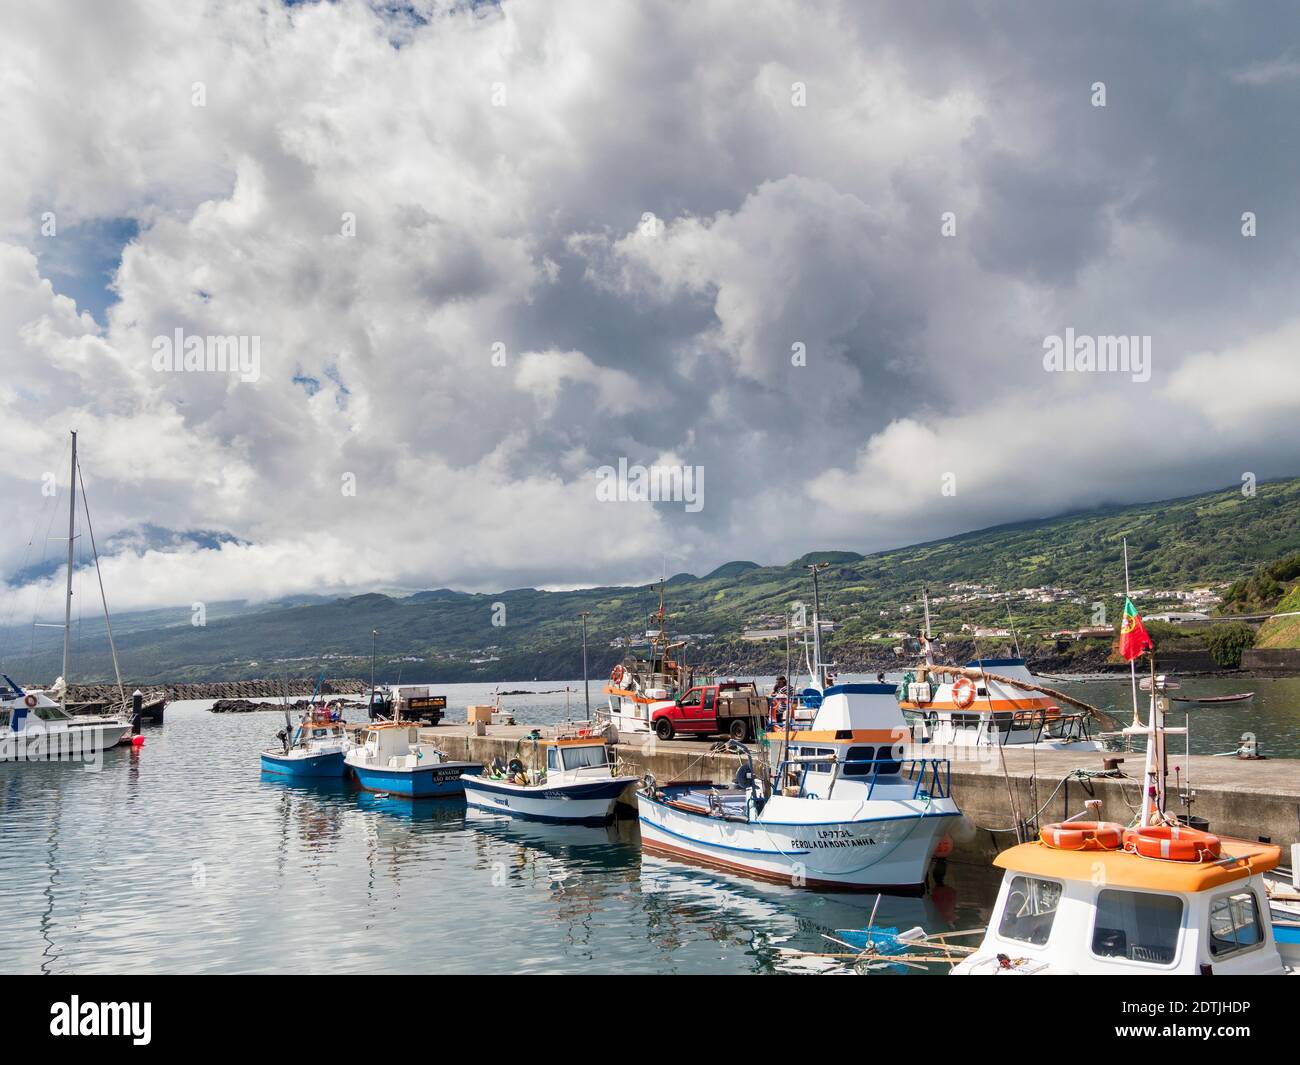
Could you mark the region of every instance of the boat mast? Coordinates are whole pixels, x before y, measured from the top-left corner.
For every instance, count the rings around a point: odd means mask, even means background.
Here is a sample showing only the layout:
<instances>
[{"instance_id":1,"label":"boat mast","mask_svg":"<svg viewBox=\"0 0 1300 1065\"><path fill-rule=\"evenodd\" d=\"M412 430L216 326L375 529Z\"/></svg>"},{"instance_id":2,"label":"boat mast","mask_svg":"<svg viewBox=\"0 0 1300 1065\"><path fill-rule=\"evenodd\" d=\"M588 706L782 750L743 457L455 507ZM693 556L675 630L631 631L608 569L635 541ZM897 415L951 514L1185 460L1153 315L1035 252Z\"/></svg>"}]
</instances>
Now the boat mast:
<instances>
[{"instance_id":1,"label":"boat mast","mask_svg":"<svg viewBox=\"0 0 1300 1065\"><path fill-rule=\"evenodd\" d=\"M820 691L825 689L825 673L822 660L820 642L820 604L819 595L818 572L828 566L828 562L809 564L808 567L812 573L814 589L813 640L815 675L816 685Z\"/></svg>"},{"instance_id":2,"label":"boat mast","mask_svg":"<svg viewBox=\"0 0 1300 1065\"><path fill-rule=\"evenodd\" d=\"M1136 677L1136 659L1130 660L1133 713L1133 727L1138 729L1141 725L1138 708L1138 689ZM1130 596L1130 589L1127 544L1127 537L1122 537L1125 578L1125 609Z\"/></svg>"},{"instance_id":3,"label":"boat mast","mask_svg":"<svg viewBox=\"0 0 1300 1065\"><path fill-rule=\"evenodd\" d=\"M69 491L70 496L68 533L64 636L62 666L62 673L64 682L63 703L66 710L69 672L70 634L75 537L76 478L77 462L77 432L71 431L71 453Z\"/></svg>"},{"instance_id":4,"label":"boat mast","mask_svg":"<svg viewBox=\"0 0 1300 1065\"><path fill-rule=\"evenodd\" d=\"M933 666L933 657L931 647L931 625L928 601L928 595L926 587L922 585L922 596L924 612L925 632L925 659L927 666Z\"/></svg>"}]
</instances>

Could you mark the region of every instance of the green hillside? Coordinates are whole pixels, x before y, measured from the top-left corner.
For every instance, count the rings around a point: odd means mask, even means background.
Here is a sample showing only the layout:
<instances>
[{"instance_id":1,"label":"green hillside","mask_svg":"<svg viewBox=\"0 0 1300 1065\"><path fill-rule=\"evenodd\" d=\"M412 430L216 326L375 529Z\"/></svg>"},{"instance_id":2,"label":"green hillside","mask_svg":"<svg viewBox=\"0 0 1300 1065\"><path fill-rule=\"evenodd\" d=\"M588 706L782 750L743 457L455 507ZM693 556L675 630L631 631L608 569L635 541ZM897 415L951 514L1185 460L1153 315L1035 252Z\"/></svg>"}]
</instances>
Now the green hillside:
<instances>
[{"instance_id":1,"label":"green hillside","mask_svg":"<svg viewBox=\"0 0 1300 1065\"><path fill-rule=\"evenodd\" d=\"M687 654L703 664L732 661L756 647L739 641L742 630L775 626L795 601L812 603L806 563L829 561L821 577L823 616L837 623L829 642L831 657L852 662L877 634L917 630L920 624L919 595L923 583L938 601L932 611L935 634L958 633L962 625L1005 626L1009 601L997 597L957 603L952 585L964 582L1002 591L1049 586L1072 594L1052 593L1050 603L1017 593L1009 602L1016 630L1023 641L1052 630L1092 624L1096 602L1104 603L1112 625L1123 577L1121 536L1128 535L1134 589L1182 590L1247 580L1262 565L1300 551L1300 479L1262 484L1250 500L1233 490L1143 505L1106 507L1051 519L1008 525L866 556L849 551L816 551L782 567L728 562L703 579L681 574L668 583L668 612L672 632L698 635ZM436 590L400 598L377 594L327 601L312 601L213 618L197 629L185 617L163 627L116 626L124 673L138 681L225 679L307 673L324 667L333 675L369 673L370 631L379 630L381 677L431 680L561 678L580 674L579 611L588 610L593 674L605 671L622 653L610 641L643 631L658 599L655 587L548 592L524 589L489 595ZM49 680L60 668L54 647L5 656L4 669L27 680ZM103 679L112 671L101 636L80 634L75 680ZM1138 598L1144 613L1178 607L1176 602ZM9 647L30 647L30 638L9 641Z\"/></svg>"}]
</instances>

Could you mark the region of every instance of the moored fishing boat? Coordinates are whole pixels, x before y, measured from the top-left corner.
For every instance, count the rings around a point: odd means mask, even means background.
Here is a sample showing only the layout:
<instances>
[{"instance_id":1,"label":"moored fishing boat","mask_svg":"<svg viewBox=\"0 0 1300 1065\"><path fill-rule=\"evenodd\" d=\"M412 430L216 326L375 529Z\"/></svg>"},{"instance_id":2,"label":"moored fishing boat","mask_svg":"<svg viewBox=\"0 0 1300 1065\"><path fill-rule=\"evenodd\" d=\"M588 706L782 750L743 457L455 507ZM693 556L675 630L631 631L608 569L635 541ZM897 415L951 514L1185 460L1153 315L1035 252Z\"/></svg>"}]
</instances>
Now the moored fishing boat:
<instances>
[{"instance_id":1,"label":"moored fishing boat","mask_svg":"<svg viewBox=\"0 0 1300 1065\"><path fill-rule=\"evenodd\" d=\"M1103 744L1090 734L1088 713L1063 708L1051 697L1032 689L1036 685L1022 658L971 660L959 671L926 662L905 676L898 690L899 702L917 741L959 747L1008 746L1060 751L1102 750Z\"/></svg>"},{"instance_id":2,"label":"moored fishing boat","mask_svg":"<svg viewBox=\"0 0 1300 1065\"><path fill-rule=\"evenodd\" d=\"M1147 649L1152 652L1147 723L1138 719L1136 673L1133 679L1134 721L1124 734L1146 739L1142 800L1135 825L1075 818L1043 827L1037 841L1022 843L998 855L994 863L1005 872L981 947L954 967L955 975L1040 974L1288 974L1300 964L1300 944L1290 941L1294 925L1274 902L1268 875L1280 866L1280 848L1274 844L1221 837L1180 820L1167 807L1168 736L1187 729L1166 727L1167 691L1177 684L1155 673L1154 646L1127 594L1119 652L1132 663ZM1100 799L1088 804L1099 811Z\"/></svg>"},{"instance_id":3,"label":"moored fishing boat","mask_svg":"<svg viewBox=\"0 0 1300 1065\"><path fill-rule=\"evenodd\" d=\"M348 772L344 756L354 745L342 719L340 707L318 704L307 711L297 726L293 726L286 713L285 728L280 732L281 747L264 749L260 754L262 772L294 778L344 777Z\"/></svg>"},{"instance_id":4,"label":"moored fishing boat","mask_svg":"<svg viewBox=\"0 0 1300 1065\"><path fill-rule=\"evenodd\" d=\"M613 668L610 678L603 691L608 701L606 707L596 710L597 717L610 723L621 733L646 733L653 730L656 711L674 706L677 694L690 688L694 682L694 672L683 663L673 658L673 652L681 649L685 643L671 643L666 629L663 582L661 581L657 631L646 631L649 645L644 658L630 652Z\"/></svg>"},{"instance_id":5,"label":"moored fishing boat","mask_svg":"<svg viewBox=\"0 0 1300 1065\"><path fill-rule=\"evenodd\" d=\"M499 757L481 773L467 773L463 778L466 800L469 805L503 814L539 820L601 824L611 819L618 800L638 781L635 776L618 774L605 739L588 728L560 729L556 738L533 740L533 766L526 766L517 754L507 762Z\"/></svg>"},{"instance_id":6,"label":"moored fishing boat","mask_svg":"<svg viewBox=\"0 0 1300 1065\"><path fill-rule=\"evenodd\" d=\"M352 771L361 787L367 790L414 798L437 797L463 794L463 774L481 769L481 763L450 760L438 747L418 741L418 728L414 725L400 721L371 724L366 730L363 742L347 751L344 756L345 763Z\"/></svg>"},{"instance_id":7,"label":"moored fishing boat","mask_svg":"<svg viewBox=\"0 0 1300 1065\"><path fill-rule=\"evenodd\" d=\"M811 729L792 732L770 790L753 768L746 748L732 740L726 745L747 758L732 787L695 783L657 785L651 778L638 793L639 816L644 847L800 887L919 893L948 824L960 813L950 794L948 761L906 757L906 731L891 685L845 684L824 688Z\"/></svg>"}]
</instances>

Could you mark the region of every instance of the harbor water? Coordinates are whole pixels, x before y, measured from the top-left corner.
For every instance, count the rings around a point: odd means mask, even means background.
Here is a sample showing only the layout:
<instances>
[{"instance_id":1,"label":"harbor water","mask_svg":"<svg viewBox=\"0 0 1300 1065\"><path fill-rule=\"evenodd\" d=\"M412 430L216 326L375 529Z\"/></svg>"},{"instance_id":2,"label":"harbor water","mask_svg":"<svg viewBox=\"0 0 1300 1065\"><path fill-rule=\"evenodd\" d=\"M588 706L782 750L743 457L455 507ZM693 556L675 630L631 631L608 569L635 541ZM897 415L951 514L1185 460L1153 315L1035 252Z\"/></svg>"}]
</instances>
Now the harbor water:
<instances>
[{"instance_id":1,"label":"harbor water","mask_svg":"<svg viewBox=\"0 0 1300 1065\"><path fill-rule=\"evenodd\" d=\"M0 764L0 883L8 908L0 945L0 971L10 973L255 972L532 972L743 973L836 967L838 963L797 957L787 952L833 950L822 934L867 925L877 896L795 892L642 853L634 820L605 829L516 822L468 811L462 799L410 801L365 793L344 782L294 786L259 773L258 755L284 721L277 711L214 716L204 702L169 705L165 727L149 730L143 749L109 751L95 772L76 764ZM1300 757L1300 680L1186 680L1182 695L1254 689L1254 701L1193 709L1193 750L1207 754L1233 748L1243 731L1255 732L1269 755ZM924 899L882 897L875 915L876 926L957 931L983 926L1000 877L995 870L948 862ZM553 722L565 717L565 694L516 695L503 700L520 724ZM1124 707L1130 699L1126 679L1072 682L1068 690L1103 706ZM465 704L491 701L489 685L444 685L451 715L460 718ZM562 685L534 682L502 686L537 691ZM581 714L580 683L569 712Z\"/></svg>"}]
</instances>

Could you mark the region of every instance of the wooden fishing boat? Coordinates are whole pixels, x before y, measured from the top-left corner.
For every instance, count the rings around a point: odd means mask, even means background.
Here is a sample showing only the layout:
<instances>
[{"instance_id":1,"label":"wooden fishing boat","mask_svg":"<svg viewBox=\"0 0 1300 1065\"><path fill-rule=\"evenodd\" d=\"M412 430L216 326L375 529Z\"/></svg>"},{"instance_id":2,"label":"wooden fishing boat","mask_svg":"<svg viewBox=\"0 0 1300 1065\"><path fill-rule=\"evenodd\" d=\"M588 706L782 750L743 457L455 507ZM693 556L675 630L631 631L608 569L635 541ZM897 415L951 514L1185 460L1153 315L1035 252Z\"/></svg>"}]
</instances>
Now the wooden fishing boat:
<instances>
[{"instance_id":1,"label":"wooden fishing boat","mask_svg":"<svg viewBox=\"0 0 1300 1065\"><path fill-rule=\"evenodd\" d=\"M1195 697L1187 696L1170 696L1171 700L1177 702L1201 704L1209 704L1228 703L1246 701L1252 699L1255 693L1251 692L1237 693L1218 696Z\"/></svg>"}]
</instances>

